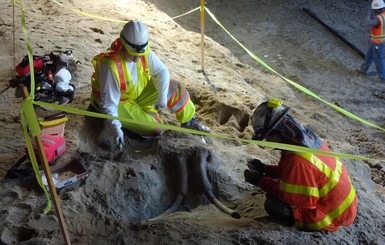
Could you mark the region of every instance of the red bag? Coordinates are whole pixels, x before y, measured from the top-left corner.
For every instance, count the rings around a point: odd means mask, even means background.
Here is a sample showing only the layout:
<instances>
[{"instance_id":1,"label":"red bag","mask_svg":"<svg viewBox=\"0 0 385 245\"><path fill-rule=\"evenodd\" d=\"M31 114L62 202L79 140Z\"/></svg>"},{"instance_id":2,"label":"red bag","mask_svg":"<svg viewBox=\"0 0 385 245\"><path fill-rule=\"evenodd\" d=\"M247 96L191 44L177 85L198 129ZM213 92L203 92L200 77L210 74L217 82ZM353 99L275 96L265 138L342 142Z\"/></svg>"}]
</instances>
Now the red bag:
<instances>
[{"instance_id":1,"label":"red bag","mask_svg":"<svg viewBox=\"0 0 385 245\"><path fill-rule=\"evenodd\" d=\"M57 157L65 152L67 148L66 149L65 139L62 137L55 135L42 135L41 138L42 142L46 155L46 157L49 163L53 163L57 158ZM38 155L38 149L35 142L32 143L35 154L37 161L41 162ZM25 151L28 156L28 150L29 149L25 148Z\"/></svg>"},{"instance_id":2,"label":"red bag","mask_svg":"<svg viewBox=\"0 0 385 245\"><path fill-rule=\"evenodd\" d=\"M30 74L30 67L29 63L28 56L25 56L22 61L22 62L17 65L16 67L16 71L20 76L25 77L29 76ZM37 56L33 56L33 61L34 73L36 74L44 69L44 61L43 57Z\"/></svg>"}]
</instances>

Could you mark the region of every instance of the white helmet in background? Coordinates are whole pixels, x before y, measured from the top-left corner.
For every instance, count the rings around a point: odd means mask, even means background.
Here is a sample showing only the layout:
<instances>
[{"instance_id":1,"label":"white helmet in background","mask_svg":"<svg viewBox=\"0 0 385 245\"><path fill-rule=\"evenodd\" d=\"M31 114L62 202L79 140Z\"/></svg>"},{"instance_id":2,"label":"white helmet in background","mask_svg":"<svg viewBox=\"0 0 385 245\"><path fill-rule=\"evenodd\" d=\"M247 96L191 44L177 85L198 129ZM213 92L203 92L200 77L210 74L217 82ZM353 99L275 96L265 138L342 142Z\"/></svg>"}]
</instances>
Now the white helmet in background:
<instances>
[{"instance_id":1,"label":"white helmet in background","mask_svg":"<svg viewBox=\"0 0 385 245\"><path fill-rule=\"evenodd\" d=\"M267 137L272 130L273 130L289 111L289 108L282 106L282 101L275 99L271 99L268 101L264 102L257 107L253 114L251 119L253 128L254 130L254 134L253 139L258 140L262 140Z\"/></svg>"},{"instance_id":2,"label":"white helmet in background","mask_svg":"<svg viewBox=\"0 0 385 245\"><path fill-rule=\"evenodd\" d=\"M120 39L127 52L131 55L136 56L142 56L148 53L150 49L149 48L149 35L147 27L142 23L138 21L134 20L132 20L127 23L124 26L120 34Z\"/></svg>"},{"instance_id":3,"label":"white helmet in background","mask_svg":"<svg viewBox=\"0 0 385 245\"><path fill-rule=\"evenodd\" d=\"M373 0L372 3L372 9L380 9L385 8L385 5L384 0Z\"/></svg>"}]
</instances>

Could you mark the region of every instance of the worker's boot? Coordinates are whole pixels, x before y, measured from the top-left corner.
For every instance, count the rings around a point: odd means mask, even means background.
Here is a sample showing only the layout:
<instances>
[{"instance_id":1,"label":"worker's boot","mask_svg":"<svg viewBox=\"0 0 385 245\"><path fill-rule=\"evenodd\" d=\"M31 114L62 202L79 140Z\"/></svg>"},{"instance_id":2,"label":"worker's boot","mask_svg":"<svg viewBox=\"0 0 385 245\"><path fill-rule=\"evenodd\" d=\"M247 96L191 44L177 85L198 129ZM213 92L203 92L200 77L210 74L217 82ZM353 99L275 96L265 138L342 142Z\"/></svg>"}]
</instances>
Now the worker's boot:
<instances>
[{"instance_id":1,"label":"worker's boot","mask_svg":"<svg viewBox=\"0 0 385 245\"><path fill-rule=\"evenodd\" d=\"M211 129L208 127L200 123L198 119L194 116L192 119L185 123L181 124L182 127L196 130L209 133L211 132Z\"/></svg>"},{"instance_id":2,"label":"worker's boot","mask_svg":"<svg viewBox=\"0 0 385 245\"><path fill-rule=\"evenodd\" d=\"M378 76L377 72L373 71L367 72L363 71L360 69L357 70L358 73L363 75L369 78L374 78L378 77Z\"/></svg>"}]
</instances>

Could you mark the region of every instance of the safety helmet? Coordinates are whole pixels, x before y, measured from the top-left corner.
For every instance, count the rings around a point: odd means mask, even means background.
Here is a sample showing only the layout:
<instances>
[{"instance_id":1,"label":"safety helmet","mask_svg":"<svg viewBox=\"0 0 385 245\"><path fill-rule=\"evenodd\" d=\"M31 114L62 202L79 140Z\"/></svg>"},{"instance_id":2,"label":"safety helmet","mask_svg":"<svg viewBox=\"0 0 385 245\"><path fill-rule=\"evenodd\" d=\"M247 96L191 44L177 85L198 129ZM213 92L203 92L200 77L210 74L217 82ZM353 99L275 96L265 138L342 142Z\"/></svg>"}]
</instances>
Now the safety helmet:
<instances>
[{"instance_id":1,"label":"safety helmet","mask_svg":"<svg viewBox=\"0 0 385 245\"><path fill-rule=\"evenodd\" d=\"M372 3L372 9L380 9L385 8L385 5L384 0L373 0Z\"/></svg>"},{"instance_id":2,"label":"safety helmet","mask_svg":"<svg viewBox=\"0 0 385 245\"><path fill-rule=\"evenodd\" d=\"M275 99L271 99L268 101L264 102L257 107L252 116L251 120L255 135L254 134L253 139L258 140L262 140L269 135L271 131L275 128L288 112L290 108L285 108L287 107L282 106L282 101Z\"/></svg>"},{"instance_id":3,"label":"safety helmet","mask_svg":"<svg viewBox=\"0 0 385 245\"><path fill-rule=\"evenodd\" d=\"M147 27L142 23L138 21L134 20L132 20L127 23L124 26L120 34L120 39L127 52L131 55L136 56L142 56L148 54L150 49L149 46L149 35Z\"/></svg>"}]
</instances>

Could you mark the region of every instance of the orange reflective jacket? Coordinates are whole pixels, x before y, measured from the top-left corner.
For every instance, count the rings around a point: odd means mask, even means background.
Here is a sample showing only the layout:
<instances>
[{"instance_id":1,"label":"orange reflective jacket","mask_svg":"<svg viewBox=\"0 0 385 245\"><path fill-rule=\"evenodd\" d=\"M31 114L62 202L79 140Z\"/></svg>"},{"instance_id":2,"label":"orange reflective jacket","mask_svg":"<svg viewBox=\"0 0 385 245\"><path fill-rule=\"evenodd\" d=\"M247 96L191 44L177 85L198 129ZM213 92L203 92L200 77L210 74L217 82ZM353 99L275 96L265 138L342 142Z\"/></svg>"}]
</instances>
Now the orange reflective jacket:
<instances>
[{"instance_id":1,"label":"orange reflective jacket","mask_svg":"<svg viewBox=\"0 0 385 245\"><path fill-rule=\"evenodd\" d=\"M352 224L355 218L357 209L357 199L354 188L350 180L345 167L339 160L334 157L305 153L291 152L284 152L278 165L279 179L275 187L269 183L261 181L260 186L266 191L274 192L283 201L291 206L296 226L308 230L324 230L337 231L339 226L346 226ZM320 150L331 151L324 142Z\"/></svg>"},{"instance_id":2,"label":"orange reflective jacket","mask_svg":"<svg viewBox=\"0 0 385 245\"><path fill-rule=\"evenodd\" d=\"M378 15L375 17L379 20L380 24L379 26L373 26L371 29L371 41L374 43L384 43L385 41L385 32L384 28L385 18L385 12L384 12L379 15Z\"/></svg>"}]
</instances>

